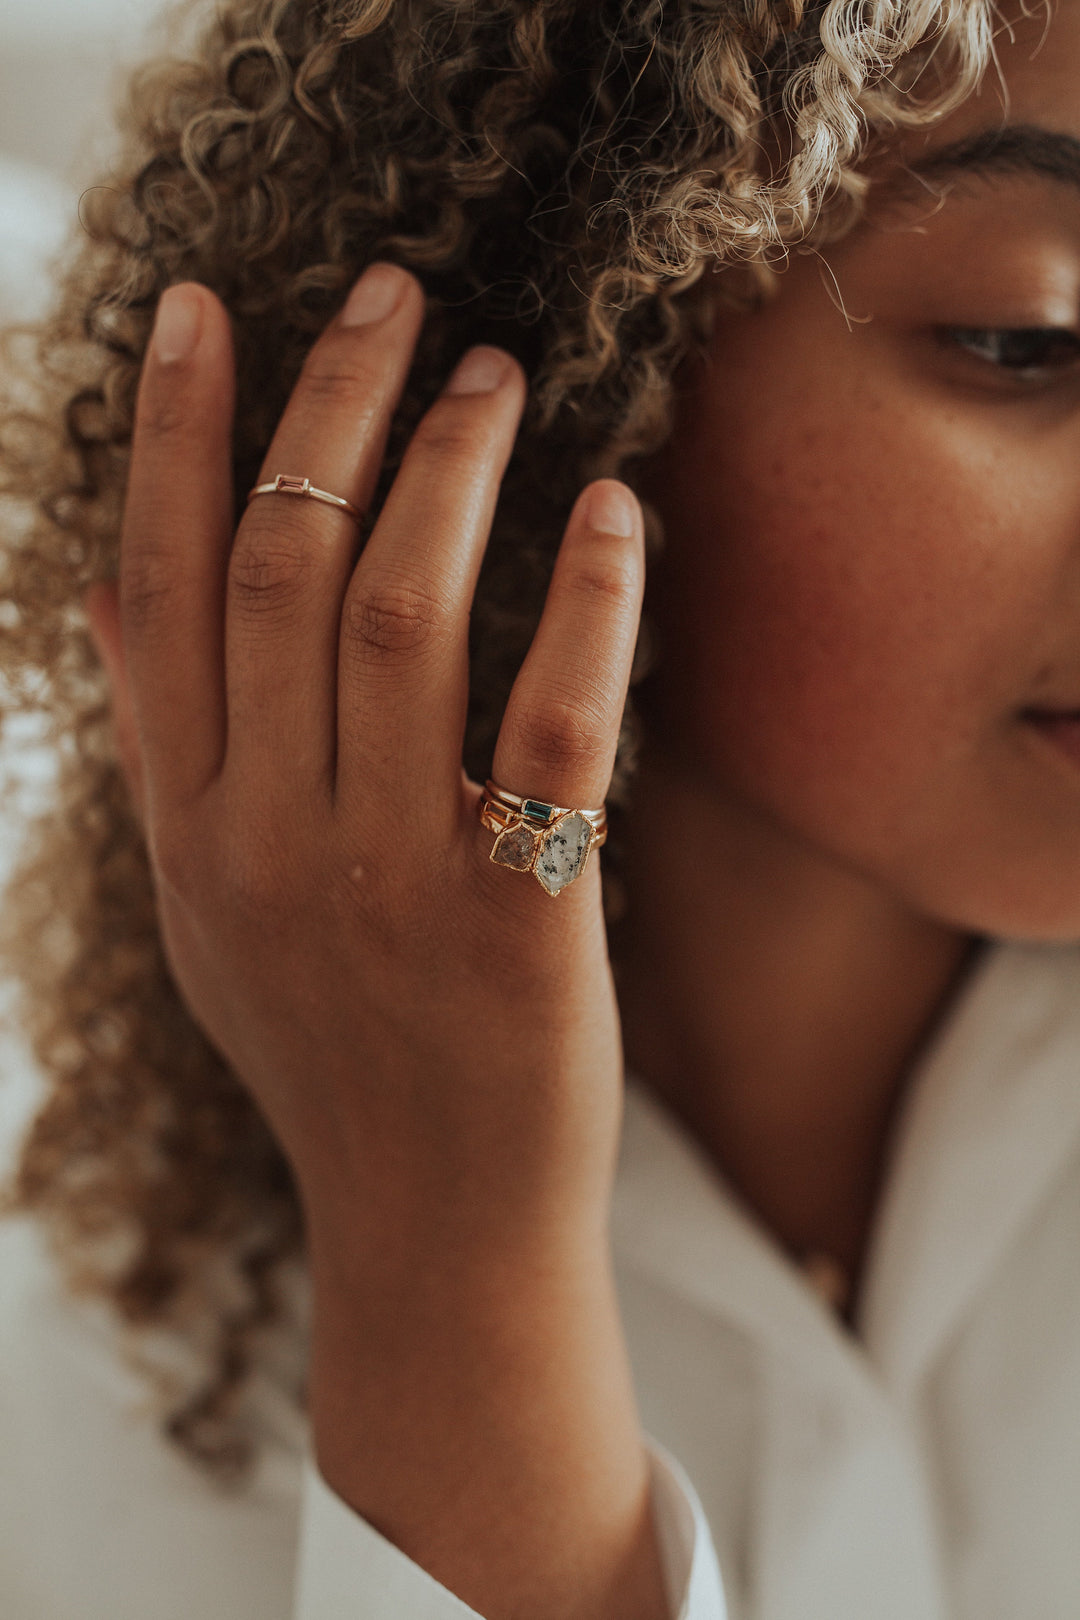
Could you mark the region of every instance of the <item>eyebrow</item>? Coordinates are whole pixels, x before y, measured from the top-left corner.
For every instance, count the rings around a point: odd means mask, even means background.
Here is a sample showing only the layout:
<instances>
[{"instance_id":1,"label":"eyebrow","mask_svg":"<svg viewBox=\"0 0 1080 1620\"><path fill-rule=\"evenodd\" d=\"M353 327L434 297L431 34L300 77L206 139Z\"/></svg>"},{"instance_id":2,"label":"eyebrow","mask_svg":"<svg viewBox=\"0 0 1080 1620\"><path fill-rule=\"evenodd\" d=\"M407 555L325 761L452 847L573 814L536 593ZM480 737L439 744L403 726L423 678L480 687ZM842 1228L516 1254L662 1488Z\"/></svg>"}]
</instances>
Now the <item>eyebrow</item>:
<instances>
[{"instance_id":1,"label":"eyebrow","mask_svg":"<svg viewBox=\"0 0 1080 1620\"><path fill-rule=\"evenodd\" d=\"M956 174L980 175L1030 176L1047 179L1080 190L1080 139L1036 125L1007 125L970 136L935 150L905 166L912 177L941 178Z\"/></svg>"}]
</instances>

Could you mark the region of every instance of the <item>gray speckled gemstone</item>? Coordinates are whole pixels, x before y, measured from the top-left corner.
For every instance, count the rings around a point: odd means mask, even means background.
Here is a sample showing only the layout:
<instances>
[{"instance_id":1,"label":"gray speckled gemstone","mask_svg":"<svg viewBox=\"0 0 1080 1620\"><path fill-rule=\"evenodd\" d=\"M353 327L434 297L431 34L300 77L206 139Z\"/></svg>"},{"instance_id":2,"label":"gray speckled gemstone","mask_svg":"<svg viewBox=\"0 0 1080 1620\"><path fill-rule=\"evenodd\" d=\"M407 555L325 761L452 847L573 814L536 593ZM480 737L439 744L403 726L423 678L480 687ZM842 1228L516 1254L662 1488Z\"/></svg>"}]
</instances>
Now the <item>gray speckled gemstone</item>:
<instances>
[{"instance_id":1,"label":"gray speckled gemstone","mask_svg":"<svg viewBox=\"0 0 1080 1620\"><path fill-rule=\"evenodd\" d=\"M535 875L549 894L555 895L578 876L584 865L593 831L590 822L576 810L558 819L541 838L539 851L533 871Z\"/></svg>"},{"instance_id":2,"label":"gray speckled gemstone","mask_svg":"<svg viewBox=\"0 0 1080 1620\"><path fill-rule=\"evenodd\" d=\"M526 871L531 867L537 834L527 826L518 824L508 828L499 834L491 852L491 859L498 864L503 864L513 869Z\"/></svg>"}]
</instances>

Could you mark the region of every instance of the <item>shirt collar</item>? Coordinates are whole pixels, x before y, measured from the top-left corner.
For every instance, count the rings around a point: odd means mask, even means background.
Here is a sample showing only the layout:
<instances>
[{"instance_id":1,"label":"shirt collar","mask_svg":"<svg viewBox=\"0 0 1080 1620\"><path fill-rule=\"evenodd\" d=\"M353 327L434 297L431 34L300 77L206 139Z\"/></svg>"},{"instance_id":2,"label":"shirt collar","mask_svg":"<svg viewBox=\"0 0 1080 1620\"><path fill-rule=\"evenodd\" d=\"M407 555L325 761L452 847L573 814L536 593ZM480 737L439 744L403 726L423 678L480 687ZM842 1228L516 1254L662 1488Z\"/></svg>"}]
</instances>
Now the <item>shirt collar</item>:
<instances>
[{"instance_id":1,"label":"shirt collar","mask_svg":"<svg viewBox=\"0 0 1080 1620\"><path fill-rule=\"evenodd\" d=\"M713 1313L732 1320L777 1357L798 1357L801 1371L910 1399L944 1341L1051 1184L1080 1148L1080 948L997 943L975 964L910 1079L898 1117L868 1252L855 1335L839 1322L768 1230L741 1201L687 1131L634 1074L628 1074L622 1139L613 1210L613 1238L619 1263L645 1268Z\"/></svg>"}]
</instances>

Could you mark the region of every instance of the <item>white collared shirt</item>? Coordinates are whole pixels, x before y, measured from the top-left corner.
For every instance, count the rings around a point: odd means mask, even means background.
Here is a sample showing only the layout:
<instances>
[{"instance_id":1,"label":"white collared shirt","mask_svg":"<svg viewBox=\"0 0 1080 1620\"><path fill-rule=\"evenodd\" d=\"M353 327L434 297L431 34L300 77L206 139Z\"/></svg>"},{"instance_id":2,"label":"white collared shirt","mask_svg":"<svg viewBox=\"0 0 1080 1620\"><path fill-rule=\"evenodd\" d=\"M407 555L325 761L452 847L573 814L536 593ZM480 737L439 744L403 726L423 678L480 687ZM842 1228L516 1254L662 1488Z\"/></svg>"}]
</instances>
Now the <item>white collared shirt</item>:
<instances>
[{"instance_id":1,"label":"white collared shirt","mask_svg":"<svg viewBox=\"0 0 1080 1620\"><path fill-rule=\"evenodd\" d=\"M653 1490L673 1616L685 1620L1049 1620L1080 1614L1080 948L1000 945L980 962L908 1088L869 1249L857 1331L847 1330L674 1120L631 1078L614 1203L613 1241L622 1311L653 1468ZM254 1481L240 1494L224 1494L158 1434L140 1377L120 1359L105 1307L65 1296L31 1220L0 1222L0 1612L5 1620L406 1620L464 1620L475 1613L396 1549L330 1490L313 1464L304 1412L287 1394L289 1346L258 1373L250 1398L263 1443ZM296 1323L304 1322L304 1276L298 1273ZM303 1332L293 1326L292 1353L303 1361Z\"/></svg>"}]
</instances>

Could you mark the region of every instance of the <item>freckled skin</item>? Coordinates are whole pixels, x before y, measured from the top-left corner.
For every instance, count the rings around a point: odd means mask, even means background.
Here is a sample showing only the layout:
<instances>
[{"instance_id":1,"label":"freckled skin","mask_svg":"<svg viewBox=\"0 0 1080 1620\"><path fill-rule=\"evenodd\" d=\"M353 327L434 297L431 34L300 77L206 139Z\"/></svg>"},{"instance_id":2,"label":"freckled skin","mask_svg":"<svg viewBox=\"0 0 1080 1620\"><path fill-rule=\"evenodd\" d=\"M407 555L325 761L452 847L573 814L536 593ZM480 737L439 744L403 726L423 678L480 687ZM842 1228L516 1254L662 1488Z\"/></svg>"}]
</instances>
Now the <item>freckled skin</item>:
<instances>
[{"instance_id":1,"label":"freckled skin","mask_svg":"<svg viewBox=\"0 0 1080 1620\"><path fill-rule=\"evenodd\" d=\"M706 362L687 365L674 437L651 471L649 490L664 517L668 550L649 588L665 651L653 698L666 746L695 760L716 788L931 916L965 930L1048 940L1080 936L1080 770L1020 718L1025 705L1080 706L1080 361L1033 388L934 336L938 327L1076 327L1080 310L1080 196L1063 185L1022 177L967 180L944 205L880 203L846 240L823 250L836 284L817 255L794 256L776 298L756 314L723 316ZM1034 52L1043 24L1023 24L1001 52L1011 91L1010 119L1080 136L1080 4L1069 0L1053 21L1053 57ZM1000 119L997 95L989 90L936 130L910 139L914 153Z\"/></svg>"}]
</instances>

